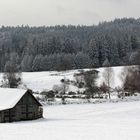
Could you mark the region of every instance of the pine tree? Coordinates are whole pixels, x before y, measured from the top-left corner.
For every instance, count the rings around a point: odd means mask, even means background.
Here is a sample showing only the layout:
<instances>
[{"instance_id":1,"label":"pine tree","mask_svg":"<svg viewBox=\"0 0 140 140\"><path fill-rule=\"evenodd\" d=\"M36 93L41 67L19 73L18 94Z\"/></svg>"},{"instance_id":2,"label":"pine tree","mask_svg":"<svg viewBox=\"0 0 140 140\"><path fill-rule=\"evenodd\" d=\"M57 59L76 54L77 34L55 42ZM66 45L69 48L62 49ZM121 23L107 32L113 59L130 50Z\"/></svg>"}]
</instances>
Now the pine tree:
<instances>
[{"instance_id":1,"label":"pine tree","mask_svg":"<svg viewBox=\"0 0 140 140\"><path fill-rule=\"evenodd\" d=\"M24 55L24 56L21 62L21 70L25 72L29 72L32 71L32 68L31 68L33 60L33 56L31 55Z\"/></svg>"},{"instance_id":2,"label":"pine tree","mask_svg":"<svg viewBox=\"0 0 140 140\"><path fill-rule=\"evenodd\" d=\"M91 68L92 67L92 63L90 57L88 55L81 52L79 52L75 57L74 61L75 65L75 67L79 69L86 68Z\"/></svg>"},{"instance_id":3,"label":"pine tree","mask_svg":"<svg viewBox=\"0 0 140 140\"><path fill-rule=\"evenodd\" d=\"M92 39L90 42L88 50L88 55L89 53L90 58L92 61L92 66L94 67L98 67L99 65L99 54L98 47L97 47L95 39Z\"/></svg>"},{"instance_id":4,"label":"pine tree","mask_svg":"<svg viewBox=\"0 0 140 140\"><path fill-rule=\"evenodd\" d=\"M38 55L34 58L32 66L32 71L39 71L40 69L40 63L43 57L42 55Z\"/></svg>"}]
</instances>

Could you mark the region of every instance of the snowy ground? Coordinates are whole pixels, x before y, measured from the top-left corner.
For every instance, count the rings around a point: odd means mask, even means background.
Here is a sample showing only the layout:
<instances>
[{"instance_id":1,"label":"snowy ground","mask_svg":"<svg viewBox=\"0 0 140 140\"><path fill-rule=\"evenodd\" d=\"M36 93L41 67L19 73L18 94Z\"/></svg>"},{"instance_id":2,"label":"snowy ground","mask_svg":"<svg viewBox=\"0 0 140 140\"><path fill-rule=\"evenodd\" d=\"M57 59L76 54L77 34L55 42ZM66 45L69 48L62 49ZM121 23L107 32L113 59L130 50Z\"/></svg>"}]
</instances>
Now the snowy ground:
<instances>
[{"instance_id":1,"label":"snowy ground","mask_svg":"<svg viewBox=\"0 0 140 140\"><path fill-rule=\"evenodd\" d=\"M75 73L79 73L79 70L71 70L67 71L59 72L55 71L39 72L23 72L22 74L22 78L23 84L24 84L29 88L36 92L40 92L44 90L52 90L53 86L55 85L59 85L61 84L60 80L65 78L71 80L75 80L74 75ZM122 83L120 79L120 75L124 68L125 67L112 67L114 72L114 79L111 86L113 88L117 87L122 85ZM102 84L103 80L103 73L105 68L99 68L95 70L98 70L99 72L99 78L97 79L97 83L98 85ZM71 91L75 92L83 90L84 89L79 89L76 87L72 85L70 85L69 91ZM2 76L2 72L0 75L0 82L1 84ZM86 69L84 70L88 70L90 69Z\"/></svg>"},{"instance_id":2,"label":"snowy ground","mask_svg":"<svg viewBox=\"0 0 140 140\"><path fill-rule=\"evenodd\" d=\"M140 132L139 134L140 126L140 101L134 101L136 102L114 103L92 104L78 105L54 106L44 107L44 119L32 121L23 122L0 124L0 140L140 140Z\"/></svg>"},{"instance_id":3,"label":"snowy ground","mask_svg":"<svg viewBox=\"0 0 140 140\"><path fill-rule=\"evenodd\" d=\"M22 75L23 79L23 83L27 85L27 87L35 91L39 91L40 92L44 90L52 90L54 84L55 85L61 85L60 80L64 78L65 75L65 78L70 80L74 80L74 73L78 73L80 71L76 70L69 70L71 71L58 72L54 71L50 72L24 72ZM120 75L124 67L113 67L114 75L114 79L111 86L112 86L112 88L119 86L122 84L120 79ZM97 81L97 84L100 85L103 81L102 75L103 75L104 68L98 68L100 69L96 69L101 73L99 73L99 77ZM69 91L72 91L77 92L79 89L77 87L70 85Z\"/></svg>"}]
</instances>

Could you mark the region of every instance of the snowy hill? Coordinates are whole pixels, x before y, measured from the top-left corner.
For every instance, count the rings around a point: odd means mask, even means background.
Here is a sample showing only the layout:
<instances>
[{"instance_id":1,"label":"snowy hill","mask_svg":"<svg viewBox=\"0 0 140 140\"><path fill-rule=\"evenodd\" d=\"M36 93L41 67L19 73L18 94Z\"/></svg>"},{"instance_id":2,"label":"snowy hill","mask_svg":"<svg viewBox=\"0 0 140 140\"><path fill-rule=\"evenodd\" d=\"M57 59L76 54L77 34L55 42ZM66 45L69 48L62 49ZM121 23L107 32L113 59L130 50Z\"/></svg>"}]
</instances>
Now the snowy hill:
<instances>
[{"instance_id":1,"label":"snowy hill","mask_svg":"<svg viewBox=\"0 0 140 140\"><path fill-rule=\"evenodd\" d=\"M79 73L79 70L72 70L70 71L58 72L54 71L50 72L25 72L22 74L23 78L23 83L27 85L27 87L35 91L40 91L38 92L45 90L51 90L53 86L54 85L58 85L60 84L60 80L64 78L64 75L67 79L74 80L74 73ZM121 85L120 75L124 67L113 67L114 73L114 81L112 85L112 87L122 86ZM102 75L105 68L100 68L95 70L98 70L100 72L99 75L99 77L97 81L97 84L100 85L103 81ZM71 91L75 91L75 92L79 90L77 87L71 85L69 90ZM87 70L89 69L84 69Z\"/></svg>"},{"instance_id":2,"label":"snowy hill","mask_svg":"<svg viewBox=\"0 0 140 140\"><path fill-rule=\"evenodd\" d=\"M135 102L115 103L95 104L77 105L55 106L44 107L44 118L39 120L13 123L0 124L0 140L57 140L112 140L140 140L140 134L139 132L140 128L140 101Z\"/></svg>"}]
</instances>

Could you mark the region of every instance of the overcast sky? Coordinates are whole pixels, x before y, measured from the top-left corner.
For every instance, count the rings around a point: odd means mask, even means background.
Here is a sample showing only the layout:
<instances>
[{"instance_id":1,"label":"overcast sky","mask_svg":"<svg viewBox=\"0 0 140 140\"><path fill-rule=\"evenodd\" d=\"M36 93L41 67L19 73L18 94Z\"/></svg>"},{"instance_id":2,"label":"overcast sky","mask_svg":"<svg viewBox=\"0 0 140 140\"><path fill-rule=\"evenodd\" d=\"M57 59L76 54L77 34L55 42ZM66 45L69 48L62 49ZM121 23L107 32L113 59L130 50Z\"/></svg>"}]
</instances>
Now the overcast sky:
<instances>
[{"instance_id":1,"label":"overcast sky","mask_svg":"<svg viewBox=\"0 0 140 140\"><path fill-rule=\"evenodd\" d=\"M47 25L69 24L78 25L76 24L85 25L89 25L96 24L100 22L105 20L109 21L116 18L127 17L133 17L137 18L140 17L140 0L0 0L0 25L20 25L25 24L23 25L40 26L44 25L49 26Z\"/></svg>"}]
</instances>

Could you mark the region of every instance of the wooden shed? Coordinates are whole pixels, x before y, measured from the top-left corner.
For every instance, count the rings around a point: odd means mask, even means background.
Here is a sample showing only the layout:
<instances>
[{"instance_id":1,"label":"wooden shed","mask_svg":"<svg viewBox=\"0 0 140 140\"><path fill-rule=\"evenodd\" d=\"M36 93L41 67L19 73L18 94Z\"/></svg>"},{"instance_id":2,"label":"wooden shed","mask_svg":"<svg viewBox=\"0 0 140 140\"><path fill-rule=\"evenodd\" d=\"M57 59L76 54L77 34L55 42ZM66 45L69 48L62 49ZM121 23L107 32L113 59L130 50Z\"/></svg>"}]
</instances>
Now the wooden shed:
<instances>
[{"instance_id":1,"label":"wooden shed","mask_svg":"<svg viewBox=\"0 0 140 140\"><path fill-rule=\"evenodd\" d=\"M16 121L31 120L37 119L42 117L43 116L43 112L42 105L38 102L34 96L33 97L32 91L28 90L13 89L5 88L0 88L0 122L12 122Z\"/></svg>"}]
</instances>

